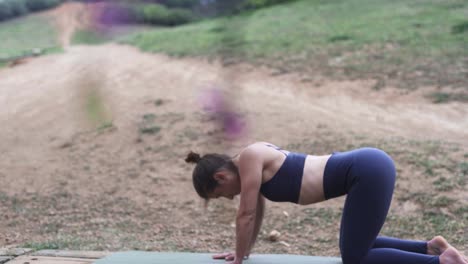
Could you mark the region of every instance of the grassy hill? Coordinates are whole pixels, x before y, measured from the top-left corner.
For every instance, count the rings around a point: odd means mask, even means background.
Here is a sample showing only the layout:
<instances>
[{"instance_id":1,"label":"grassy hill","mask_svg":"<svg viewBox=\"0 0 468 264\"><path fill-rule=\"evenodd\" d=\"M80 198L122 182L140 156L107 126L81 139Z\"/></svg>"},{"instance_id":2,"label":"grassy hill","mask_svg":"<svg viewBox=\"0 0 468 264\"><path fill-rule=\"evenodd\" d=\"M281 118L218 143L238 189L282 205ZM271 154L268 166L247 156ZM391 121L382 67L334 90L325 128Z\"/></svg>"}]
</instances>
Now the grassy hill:
<instances>
[{"instance_id":1,"label":"grassy hill","mask_svg":"<svg viewBox=\"0 0 468 264\"><path fill-rule=\"evenodd\" d=\"M49 20L42 16L34 15L30 15L25 17L15 19L0 23L0 59L20 56L31 53L33 49L38 48L47 52L53 52L60 50L57 39L57 32Z\"/></svg>"},{"instance_id":2,"label":"grassy hill","mask_svg":"<svg viewBox=\"0 0 468 264\"><path fill-rule=\"evenodd\" d=\"M288 71L305 71L340 78L368 77L377 78L385 82L398 81L398 85L404 88L414 88L424 85L435 85L459 87L467 87L468 82L465 74L468 67L468 20L466 16L468 4L465 0L411 0L384 1L362 0L304 0L260 10L252 13L193 24L172 29L160 29L135 35L124 42L140 47L143 51L162 52L177 56L215 56L240 58L254 63L262 63Z\"/></svg>"}]
</instances>

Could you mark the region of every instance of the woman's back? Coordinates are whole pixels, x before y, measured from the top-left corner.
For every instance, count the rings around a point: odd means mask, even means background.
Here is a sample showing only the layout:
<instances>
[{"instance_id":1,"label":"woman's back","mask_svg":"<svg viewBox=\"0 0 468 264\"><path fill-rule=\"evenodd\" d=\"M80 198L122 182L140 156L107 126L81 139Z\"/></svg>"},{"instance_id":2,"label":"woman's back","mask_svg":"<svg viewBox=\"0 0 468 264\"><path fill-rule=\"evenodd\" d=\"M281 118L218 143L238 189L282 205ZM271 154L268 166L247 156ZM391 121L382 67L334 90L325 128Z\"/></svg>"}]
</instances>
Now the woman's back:
<instances>
[{"instance_id":1,"label":"woman's back","mask_svg":"<svg viewBox=\"0 0 468 264\"><path fill-rule=\"evenodd\" d=\"M262 177L262 186L261 191L266 198L278 201L289 201L301 204L309 204L319 202L324 200L323 181L323 175L326 163L330 155L322 156L316 156L299 153L295 153L287 151L267 142L257 142L255 147L261 147L265 162L263 166Z\"/></svg>"}]
</instances>

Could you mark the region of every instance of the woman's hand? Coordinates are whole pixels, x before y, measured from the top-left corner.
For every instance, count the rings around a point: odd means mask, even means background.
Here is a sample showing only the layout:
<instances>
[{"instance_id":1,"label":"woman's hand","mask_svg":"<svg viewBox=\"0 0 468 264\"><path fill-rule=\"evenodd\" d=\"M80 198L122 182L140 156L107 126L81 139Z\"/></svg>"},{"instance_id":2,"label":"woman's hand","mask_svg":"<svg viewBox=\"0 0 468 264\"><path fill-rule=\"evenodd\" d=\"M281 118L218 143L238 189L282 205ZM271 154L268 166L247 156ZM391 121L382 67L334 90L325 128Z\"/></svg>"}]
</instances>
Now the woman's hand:
<instances>
[{"instance_id":1,"label":"woman's hand","mask_svg":"<svg viewBox=\"0 0 468 264\"><path fill-rule=\"evenodd\" d=\"M240 261L234 260L233 262L229 262L226 264L242 264L242 260Z\"/></svg>"},{"instance_id":2,"label":"woman's hand","mask_svg":"<svg viewBox=\"0 0 468 264\"><path fill-rule=\"evenodd\" d=\"M227 264L240 264L242 263L242 259L241 261L236 261L235 257L235 253L219 253L221 254L212 255L213 259L223 259L227 261L234 261L229 263ZM249 257L248 255L243 258L243 260L249 259L247 258Z\"/></svg>"},{"instance_id":3,"label":"woman's hand","mask_svg":"<svg viewBox=\"0 0 468 264\"><path fill-rule=\"evenodd\" d=\"M213 259L225 259L227 261L233 261L235 258L235 253L219 253L221 254L212 255Z\"/></svg>"}]
</instances>

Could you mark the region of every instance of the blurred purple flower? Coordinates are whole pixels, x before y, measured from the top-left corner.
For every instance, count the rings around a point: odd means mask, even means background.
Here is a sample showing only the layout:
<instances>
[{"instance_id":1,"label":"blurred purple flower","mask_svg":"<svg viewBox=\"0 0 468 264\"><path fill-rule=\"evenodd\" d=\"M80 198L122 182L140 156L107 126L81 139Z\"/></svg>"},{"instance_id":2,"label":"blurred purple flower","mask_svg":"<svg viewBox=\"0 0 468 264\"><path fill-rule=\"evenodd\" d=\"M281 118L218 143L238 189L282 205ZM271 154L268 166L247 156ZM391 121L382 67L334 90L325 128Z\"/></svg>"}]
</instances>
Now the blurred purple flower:
<instances>
[{"instance_id":1,"label":"blurred purple flower","mask_svg":"<svg viewBox=\"0 0 468 264\"><path fill-rule=\"evenodd\" d=\"M238 138L244 135L245 129L246 128L245 123L241 115L238 114L233 112L225 112L222 116L224 133L228 138L233 139Z\"/></svg>"},{"instance_id":2,"label":"blurred purple flower","mask_svg":"<svg viewBox=\"0 0 468 264\"><path fill-rule=\"evenodd\" d=\"M219 89L214 88L204 92L201 97L201 102L203 110L207 112L218 121L223 131L225 136L230 139L234 139L242 137L245 133L246 128L246 124L244 119L241 114L238 113L233 110L229 100L227 100L227 95Z\"/></svg>"},{"instance_id":3,"label":"blurred purple flower","mask_svg":"<svg viewBox=\"0 0 468 264\"><path fill-rule=\"evenodd\" d=\"M98 22L105 26L111 26L131 23L133 19L132 14L128 7L121 5L113 3L107 3L101 10Z\"/></svg>"},{"instance_id":4,"label":"blurred purple flower","mask_svg":"<svg viewBox=\"0 0 468 264\"><path fill-rule=\"evenodd\" d=\"M99 3L95 3L88 6L91 10L91 25L92 29L98 32L104 32L110 29L114 26L125 24L133 23L135 19L131 9L126 5L116 3L104 2Z\"/></svg>"}]
</instances>

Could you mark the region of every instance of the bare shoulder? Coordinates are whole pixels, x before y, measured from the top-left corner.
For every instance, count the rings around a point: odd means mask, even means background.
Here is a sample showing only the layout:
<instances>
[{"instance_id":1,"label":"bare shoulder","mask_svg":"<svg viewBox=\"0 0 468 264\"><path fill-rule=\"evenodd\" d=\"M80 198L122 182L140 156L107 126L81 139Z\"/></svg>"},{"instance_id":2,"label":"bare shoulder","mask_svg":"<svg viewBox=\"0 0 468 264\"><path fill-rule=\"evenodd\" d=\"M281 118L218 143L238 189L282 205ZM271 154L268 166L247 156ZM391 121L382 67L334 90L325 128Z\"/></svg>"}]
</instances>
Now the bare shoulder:
<instances>
[{"instance_id":1,"label":"bare shoulder","mask_svg":"<svg viewBox=\"0 0 468 264\"><path fill-rule=\"evenodd\" d=\"M241 179L241 183L245 186L255 187L254 189L261 185L262 179L262 173L265 161L265 150L262 144L253 143L244 148L239 154L238 161L239 174Z\"/></svg>"},{"instance_id":2,"label":"bare shoulder","mask_svg":"<svg viewBox=\"0 0 468 264\"><path fill-rule=\"evenodd\" d=\"M261 141L250 144L246 147L239 153L242 157L242 155L245 157L254 158L254 156L257 156L257 158L263 156L263 155L268 148L267 146L269 145L273 145L273 144L266 142Z\"/></svg>"},{"instance_id":3,"label":"bare shoulder","mask_svg":"<svg viewBox=\"0 0 468 264\"><path fill-rule=\"evenodd\" d=\"M263 148L261 144L258 144L257 142L247 146L239 153L240 157L240 159L245 158L249 158L249 159L257 157L261 155L263 150Z\"/></svg>"},{"instance_id":4,"label":"bare shoulder","mask_svg":"<svg viewBox=\"0 0 468 264\"><path fill-rule=\"evenodd\" d=\"M246 146L243 150L239 152L239 160L241 164L250 163L257 163L266 164L278 158L279 153L276 149L271 147L277 147L273 144L268 142L259 141ZM281 154L282 158L284 154Z\"/></svg>"}]
</instances>

